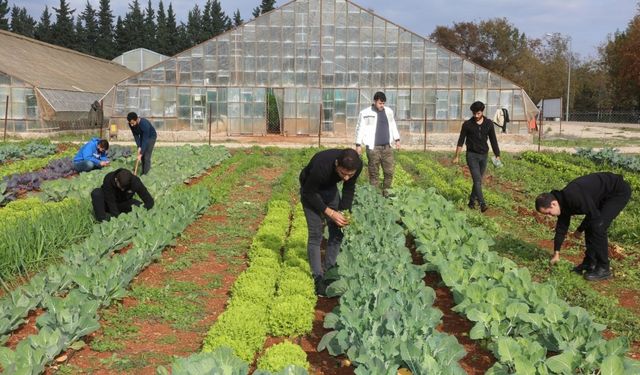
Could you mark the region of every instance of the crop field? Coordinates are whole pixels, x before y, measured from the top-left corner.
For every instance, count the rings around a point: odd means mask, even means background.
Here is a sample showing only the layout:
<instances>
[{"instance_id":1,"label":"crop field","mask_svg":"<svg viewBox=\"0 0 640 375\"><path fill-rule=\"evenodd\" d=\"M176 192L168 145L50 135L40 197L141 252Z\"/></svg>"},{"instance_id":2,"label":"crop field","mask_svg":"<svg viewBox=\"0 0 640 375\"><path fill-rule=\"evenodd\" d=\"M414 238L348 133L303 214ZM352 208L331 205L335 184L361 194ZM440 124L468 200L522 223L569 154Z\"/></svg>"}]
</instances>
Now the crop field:
<instances>
[{"instance_id":1,"label":"crop field","mask_svg":"<svg viewBox=\"0 0 640 375\"><path fill-rule=\"evenodd\" d=\"M354 205L337 264L325 277L331 280L326 297L316 297L306 254L307 226L299 199L298 173L318 149L245 148L232 150L221 146L158 147L154 152L152 171L141 178L157 202L153 210L138 209L100 224L93 219L89 194L110 170L135 164L129 148L114 149L113 164L105 169L79 175L65 171L74 148L57 149L46 143L0 145L0 221L0 373L5 374L394 374L640 374L640 202L640 163L637 157L623 156L611 150L556 154L527 152L503 156L504 168L489 167L483 188L490 209L483 214L465 207L471 182L466 166L451 164L451 153L397 152L393 196L384 199L369 183L365 172L358 182ZM582 257L584 242L567 239L559 265L549 266L555 220L535 213L534 200L538 193L561 188L572 179L591 172L608 170L623 174L634 190L631 201L610 229L610 254L614 279L590 284L570 270Z\"/></svg>"}]
</instances>

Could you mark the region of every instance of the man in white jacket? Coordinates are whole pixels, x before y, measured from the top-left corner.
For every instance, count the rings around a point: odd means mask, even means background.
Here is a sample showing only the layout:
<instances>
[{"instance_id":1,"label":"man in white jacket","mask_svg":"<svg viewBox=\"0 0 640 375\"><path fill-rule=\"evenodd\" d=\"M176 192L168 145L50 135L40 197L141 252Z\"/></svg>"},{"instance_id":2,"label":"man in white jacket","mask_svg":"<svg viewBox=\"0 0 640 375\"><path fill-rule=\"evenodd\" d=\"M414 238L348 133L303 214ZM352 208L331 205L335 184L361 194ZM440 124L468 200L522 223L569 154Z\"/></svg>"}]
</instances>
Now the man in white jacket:
<instances>
[{"instance_id":1,"label":"man in white jacket","mask_svg":"<svg viewBox=\"0 0 640 375\"><path fill-rule=\"evenodd\" d=\"M368 171L370 183L375 187L379 187L379 168L382 166L384 178L383 185L383 195L386 197L392 184L394 169L394 157L391 145L395 143L395 148L400 149L400 138L393 112L390 108L385 107L386 97L383 92L376 92L373 99L374 103L369 107L360 112L356 129L356 150L358 154L362 154L362 146L365 145L368 161Z\"/></svg>"}]
</instances>

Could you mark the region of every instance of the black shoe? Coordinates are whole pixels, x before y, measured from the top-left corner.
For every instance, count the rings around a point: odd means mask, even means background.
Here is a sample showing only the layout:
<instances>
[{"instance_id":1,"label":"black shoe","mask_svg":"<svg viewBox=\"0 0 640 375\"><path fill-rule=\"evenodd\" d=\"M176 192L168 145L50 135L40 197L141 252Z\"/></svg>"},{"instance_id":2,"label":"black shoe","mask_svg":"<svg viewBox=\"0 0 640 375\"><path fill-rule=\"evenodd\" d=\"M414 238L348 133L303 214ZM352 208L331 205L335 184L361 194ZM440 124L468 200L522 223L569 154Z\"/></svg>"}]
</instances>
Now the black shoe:
<instances>
[{"instance_id":1,"label":"black shoe","mask_svg":"<svg viewBox=\"0 0 640 375\"><path fill-rule=\"evenodd\" d=\"M481 212L483 213L487 211L488 210L488 206L485 204L481 204L480 207Z\"/></svg>"},{"instance_id":2,"label":"black shoe","mask_svg":"<svg viewBox=\"0 0 640 375\"><path fill-rule=\"evenodd\" d=\"M585 273L584 278L589 281L595 281L604 280L608 279L612 277L612 274L610 270L604 268L598 267L594 269Z\"/></svg>"},{"instance_id":3,"label":"black shoe","mask_svg":"<svg viewBox=\"0 0 640 375\"><path fill-rule=\"evenodd\" d=\"M318 296L325 297L326 295L326 285L322 276L318 275L314 277L315 291L316 295Z\"/></svg>"},{"instance_id":4,"label":"black shoe","mask_svg":"<svg viewBox=\"0 0 640 375\"><path fill-rule=\"evenodd\" d=\"M573 268L572 271L578 274L581 274L585 272L590 272L594 270L595 268L596 267L589 264L581 263Z\"/></svg>"},{"instance_id":5,"label":"black shoe","mask_svg":"<svg viewBox=\"0 0 640 375\"><path fill-rule=\"evenodd\" d=\"M469 202L468 205L469 209L470 209L474 210L476 207L474 202Z\"/></svg>"}]
</instances>

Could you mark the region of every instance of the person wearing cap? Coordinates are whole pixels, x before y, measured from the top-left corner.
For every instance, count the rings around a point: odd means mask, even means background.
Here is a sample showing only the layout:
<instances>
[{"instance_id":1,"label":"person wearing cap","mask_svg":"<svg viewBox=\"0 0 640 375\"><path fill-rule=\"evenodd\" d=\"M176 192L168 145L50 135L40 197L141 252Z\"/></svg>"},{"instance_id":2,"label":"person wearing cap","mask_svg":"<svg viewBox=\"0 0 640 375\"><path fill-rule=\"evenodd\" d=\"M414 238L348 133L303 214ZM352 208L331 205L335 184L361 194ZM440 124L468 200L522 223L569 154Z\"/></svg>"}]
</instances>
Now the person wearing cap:
<instances>
[{"instance_id":1,"label":"person wearing cap","mask_svg":"<svg viewBox=\"0 0 640 375\"><path fill-rule=\"evenodd\" d=\"M473 183L469 198L468 207L475 210L476 202L479 203L481 212L485 212L488 208L483 196L482 187L482 181L487 165L488 154L489 148L487 142L489 140L496 159L495 163L500 162L500 152L494 126L492 121L484 116L485 104L479 101L475 101L470 107L473 116L463 123L457 144L453 160L453 164L458 164L459 160L459 155L465 142L467 148L466 159L472 178Z\"/></svg>"},{"instance_id":2,"label":"person wearing cap","mask_svg":"<svg viewBox=\"0 0 640 375\"><path fill-rule=\"evenodd\" d=\"M557 217L554 240L554 253L549 263L554 264L560 260L560 250L568 230L572 215L586 215L573 236L578 239L585 232L585 255L582 263L574 267L573 271L579 274L584 274L585 279L591 281L604 280L613 276L610 270L608 252L608 229L613 221L629 202L631 195L631 188L621 175L608 172L600 172L586 175L575 179L562 189L540 194L535 201L536 210L543 214Z\"/></svg>"},{"instance_id":3,"label":"person wearing cap","mask_svg":"<svg viewBox=\"0 0 640 375\"><path fill-rule=\"evenodd\" d=\"M109 173L105 176L101 187L94 189L91 193L92 204L94 213L96 219L101 222L117 216L124 212L126 213L131 212L133 206L140 206L142 203L146 209L151 209L154 205L154 199L142 182L140 178L127 169L121 168ZM142 201L133 198L137 194Z\"/></svg>"},{"instance_id":4,"label":"person wearing cap","mask_svg":"<svg viewBox=\"0 0 640 375\"><path fill-rule=\"evenodd\" d=\"M145 118L139 117L134 111L127 114L127 120L138 149L137 158L142 164L142 175L147 174L151 168L151 157L157 137L156 131L150 121Z\"/></svg>"}]
</instances>

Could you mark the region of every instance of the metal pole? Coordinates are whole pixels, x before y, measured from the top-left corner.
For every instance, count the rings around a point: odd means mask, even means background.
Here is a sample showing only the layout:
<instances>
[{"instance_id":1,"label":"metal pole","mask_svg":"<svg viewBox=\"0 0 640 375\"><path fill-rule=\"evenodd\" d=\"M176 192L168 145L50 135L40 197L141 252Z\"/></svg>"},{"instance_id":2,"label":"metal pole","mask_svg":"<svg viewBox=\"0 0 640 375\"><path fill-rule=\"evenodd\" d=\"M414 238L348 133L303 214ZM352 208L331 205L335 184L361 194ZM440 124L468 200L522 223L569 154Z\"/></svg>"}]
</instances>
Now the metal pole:
<instances>
[{"instance_id":1,"label":"metal pole","mask_svg":"<svg viewBox=\"0 0 640 375\"><path fill-rule=\"evenodd\" d=\"M102 139L103 139L103 127L104 117L102 116L98 116L100 120L98 126L100 127L99 138ZM101 99L100 102L100 109L104 115L103 108L103 99Z\"/></svg>"},{"instance_id":2,"label":"metal pole","mask_svg":"<svg viewBox=\"0 0 640 375\"><path fill-rule=\"evenodd\" d=\"M6 98L5 112L4 123L4 134L3 138L4 142L6 142L7 132L7 123L8 115L9 99L9 95L7 95Z\"/></svg>"},{"instance_id":3,"label":"metal pole","mask_svg":"<svg viewBox=\"0 0 640 375\"><path fill-rule=\"evenodd\" d=\"M211 105L209 102L208 107L208 117L209 133L209 137L208 144L211 145L211 133L212 129L211 116Z\"/></svg>"},{"instance_id":4,"label":"metal pole","mask_svg":"<svg viewBox=\"0 0 640 375\"><path fill-rule=\"evenodd\" d=\"M424 113L424 152L426 152L427 148L427 109L425 106Z\"/></svg>"},{"instance_id":5,"label":"metal pole","mask_svg":"<svg viewBox=\"0 0 640 375\"><path fill-rule=\"evenodd\" d=\"M566 114L565 121L569 122L569 116L570 94L570 88L571 72L572 60L571 41L571 37L567 35L568 47L569 50L568 67L567 92Z\"/></svg>"},{"instance_id":6,"label":"metal pole","mask_svg":"<svg viewBox=\"0 0 640 375\"><path fill-rule=\"evenodd\" d=\"M559 131L561 137L562 134L562 117L560 116L559 127ZM563 105L562 106L563 102L562 104L563 99L564 98L560 97L561 105L560 104L560 109L562 109ZM567 102L568 104L568 101Z\"/></svg>"},{"instance_id":7,"label":"metal pole","mask_svg":"<svg viewBox=\"0 0 640 375\"><path fill-rule=\"evenodd\" d=\"M543 124L544 112L544 100L543 98L540 114L540 123L538 127L538 152L540 152L541 144L541 136Z\"/></svg>"},{"instance_id":8,"label":"metal pole","mask_svg":"<svg viewBox=\"0 0 640 375\"><path fill-rule=\"evenodd\" d=\"M320 112L319 119L320 117L318 132L318 147L321 147L321 134L323 115L323 106L321 102L320 105Z\"/></svg>"}]
</instances>

